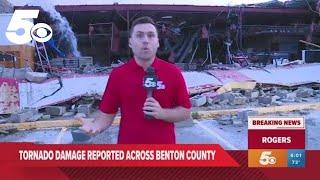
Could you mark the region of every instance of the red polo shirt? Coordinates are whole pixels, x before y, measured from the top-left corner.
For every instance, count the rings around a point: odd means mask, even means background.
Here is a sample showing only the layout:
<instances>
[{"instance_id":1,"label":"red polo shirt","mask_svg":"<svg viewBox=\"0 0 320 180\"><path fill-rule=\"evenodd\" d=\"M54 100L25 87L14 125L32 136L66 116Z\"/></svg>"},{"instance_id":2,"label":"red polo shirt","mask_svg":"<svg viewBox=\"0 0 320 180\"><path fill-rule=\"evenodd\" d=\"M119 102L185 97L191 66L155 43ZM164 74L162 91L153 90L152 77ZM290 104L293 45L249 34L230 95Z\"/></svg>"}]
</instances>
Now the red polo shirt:
<instances>
[{"instance_id":1,"label":"red polo shirt","mask_svg":"<svg viewBox=\"0 0 320 180\"><path fill-rule=\"evenodd\" d=\"M143 85L143 79L146 74L142 67L137 64L133 58L129 62L117 68L113 69L109 77L107 84L100 106L100 110L105 113L112 114L116 113L120 107L121 117L120 126L118 139L118 143L133 144L170 144L175 143L175 138L174 123L172 123L157 119L146 119L143 112L143 105L145 102L147 96L147 92ZM174 65L166 62L156 57L152 65L157 76L158 86L153 92L153 96L160 104L162 108L173 108L179 106L187 108L191 107L189 97L184 79L179 69Z\"/></svg>"}]
</instances>

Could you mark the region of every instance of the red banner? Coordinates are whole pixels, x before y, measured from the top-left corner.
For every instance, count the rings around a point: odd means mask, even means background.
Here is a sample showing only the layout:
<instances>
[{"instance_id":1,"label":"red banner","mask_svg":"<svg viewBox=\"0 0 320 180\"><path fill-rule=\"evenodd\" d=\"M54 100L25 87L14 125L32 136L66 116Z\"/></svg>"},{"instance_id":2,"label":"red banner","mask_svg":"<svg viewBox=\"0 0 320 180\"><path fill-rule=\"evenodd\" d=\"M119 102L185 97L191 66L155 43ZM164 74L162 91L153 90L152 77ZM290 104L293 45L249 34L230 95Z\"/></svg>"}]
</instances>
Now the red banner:
<instances>
[{"instance_id":1,"label":"red banner","mask_svg":"<svg viewBox=\"0 0 320 180\"><path fill-rule=\"evenodd\" d=\"M1 143L0 147L2 151L0 158L1 163L9 164L14 166L33 167L116 167L237 167L240 165L231 158L227 152L222 149L220 145L121 145L117 144L113 145L58 145L41 145L29 143Z\"/></svg>"},{"instance_id":2,"label":"red banner","mask_svg":"<svg viewBox=\"0 0 320 180\"><path fill-rule=\"evenodd\" d=\"M305 130L273 130L252 130L252 129L248 131L248 148L251 149L269 149L267 148L274 149L305 149Z\"/></svg>"},{"instance_id":3,"label":"red banner","mask_svg":"<svg viewBox=\"0 0 320 180\"><path fill-rule=\"evenodd\" d=\"M254 179L252 180L261 179L319 179L320 177L319 169L320 155L320 151L306 151L306 164L305 168L248 168L248 151L227 151L241 166L237 168L221 167L205 167L201 168L193 167L158 167L160 168L152 167L134 167L128 168L110 167L106 168L96 167L33 167L27 168L23 167L11 166L2 161L0 166L1 172L1 179L82 179L161 179L247 179ZM1 151L7 152L6 150L2 149Z\"/></svg>"}]
</instances>

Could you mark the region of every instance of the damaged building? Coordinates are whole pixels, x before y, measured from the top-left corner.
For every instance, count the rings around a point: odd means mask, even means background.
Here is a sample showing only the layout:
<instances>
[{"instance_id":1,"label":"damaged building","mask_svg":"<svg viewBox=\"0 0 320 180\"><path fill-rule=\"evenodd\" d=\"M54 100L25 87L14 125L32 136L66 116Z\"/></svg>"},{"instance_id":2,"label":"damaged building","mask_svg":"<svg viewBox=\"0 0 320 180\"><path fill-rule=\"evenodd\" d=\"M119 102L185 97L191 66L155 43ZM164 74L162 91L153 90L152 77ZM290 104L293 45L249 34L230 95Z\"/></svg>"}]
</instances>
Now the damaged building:
<instances>
[{"instance_id":1,"label":"damaged building","mask_svg":"<svg viewBox=\"0 0 320 180\"><path fill-rule=\"evenodd\" d=\"M206 6L162 5L124 5L120 4L106 5L79 5L57 6L56 8L61 14L67 18L77 36L79 50L83 56L92 56L96 63L103 65L109 65L117 60L125 61L130 55L130 53L127 41L128 37L128 30L133 19L142 16L151 16L155 21L158 28L160 40L160 48L158 54L161 57L175 63L194 63L202 65L216 63L231 63L231 61L238 61L237 56L249 56L248 58L253 61L271 61L273 57L282 58L290 60L302 59L301 50L306 50L306 44L298 40L306 40L309 42L317 42L319 30L317 23L318 20L315 14L311 12L303 4L299 7L292 4L280 5L276 6L271 4L267 4L233 7ZM56 41L59 41L58 36Z\"/></svg>"}]
</instances>

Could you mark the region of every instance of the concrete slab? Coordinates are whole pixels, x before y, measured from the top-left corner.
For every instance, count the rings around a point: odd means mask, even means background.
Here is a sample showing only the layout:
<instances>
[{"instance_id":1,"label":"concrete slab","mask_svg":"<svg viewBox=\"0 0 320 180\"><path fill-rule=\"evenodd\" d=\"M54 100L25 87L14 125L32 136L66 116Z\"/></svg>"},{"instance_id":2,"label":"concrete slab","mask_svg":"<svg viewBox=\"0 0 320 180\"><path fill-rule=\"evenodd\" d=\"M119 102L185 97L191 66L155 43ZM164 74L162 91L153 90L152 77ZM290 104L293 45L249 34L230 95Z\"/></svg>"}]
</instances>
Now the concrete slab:
<instances>
[{"instance_id":1,"label":"concrete slab","mask_svg":"<svg viewBox=\"0 0 320 180\"><path fill-rule=\"evenodd\" d=\"M25 77L28 81L33 82L39 83L43 82L47 79L48 75L48 73L32 72L27 72L25 76Z\"/></svg>"},{"instance_id":2,"label":"concrete slab","mask_svg":"<svg viewBox=\"0 0 320 180\"><path fill-rule=\"evenodd\" d=\"M66 107L64 106L47 106L45 110L46 110L46 113L52 116L62 116L65 112L66 114Z\"/></svg>"},{"instance_id":3,"label":"concrete slab","mask_svg":"<svg viewBox=\"0 0 320 180\"><path fill-rule=\"evenodd\" d=\"M276 84L288 86L292 86L301 84L314 83L312 82L319 83L320 81L320 76L315 76L320 70L320 64L318 63L314 63L312 64L308 64L292 66L288 67L272 68L268 68L266 69L267 71L260 69L255 70L249 69L245 69L239 70L240 73L259 83L274 84Z\"/></svg>"}]
</instances>

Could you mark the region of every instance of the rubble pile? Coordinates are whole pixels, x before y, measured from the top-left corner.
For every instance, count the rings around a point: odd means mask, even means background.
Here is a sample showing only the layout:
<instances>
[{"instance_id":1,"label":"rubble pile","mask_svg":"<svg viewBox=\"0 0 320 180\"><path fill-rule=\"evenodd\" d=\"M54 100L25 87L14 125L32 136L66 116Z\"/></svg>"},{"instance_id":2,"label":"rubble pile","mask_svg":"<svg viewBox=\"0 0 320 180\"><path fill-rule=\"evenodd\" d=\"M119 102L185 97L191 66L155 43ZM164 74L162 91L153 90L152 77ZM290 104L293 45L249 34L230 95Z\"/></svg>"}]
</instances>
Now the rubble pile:
<instances>
[{"instance_id":1,"label":"rubble pile","mask_svg":"<svg viewBox=\"0 0 320 180\"><path fill-rule=\"evenodd\" d=\"M9 123L17 123L30 122L41 121L52 120L63 119L68 120L66 119L84 118L88 117L96 110L100 100L100 97L96 96L85 96L83 97L79 97L63 103L56 105L47 106L39 109L33 108L25 108L14 113L0 116L0 124Z\"/></svg>"},{"instance_id":2,"label":"rubble pile","mask_svg":"<svg viewBox=\"0 0 320 180\"><path fill-rule=\"evenodd\" d=\"M246 126L247 121L249 116L256 116L260 114L254 109L257 107L266 107L287 105L299 103L312 102L320 102L320 93L319 86L315 86L311 87L305 85L297 87L268 87L263 88L248 90L243 90L235 89L231 91L221 94L213 93L207 93L199 94L190 98L193 106L193 109L198 110L220 110L222 111L230 109L238 109L237 114L233 114L225 115L217 119L219 124L223 125ZM304 115L310 112L307 110L301 110L297 112L292 112L300 115ZM277 113L273 115L282 116L289 115L284 113ZM271 113L267 115L272 115Z\"/></svg>"},{"instance_id":3,"label":"rubble pile","mask_svg":"<svg viewBox=\"0 0 320 180\"><path fill-rule=\"evenodd\" d=\"M190 99L193 107L193 111L220 110L239 109L236 114L224 115L217 119L220 125L227 125L244 126L249 116L259 115L258 111L252 110L249 108L276 106L281 106L286 104L310 102L320 102L320 90L318 86L311 86L303 85L305 86L293 87L260 87L249 90L237 89L233 89L231 91L219 94L214 90L205 93L193 95ZM83 96L55 105L47 106L39 109L33 108L25 108L15 113L0 116L0 123L16 123L40 121L60 119L73 119L81 117L82 118L90 117L93 112L97 110L100 98L102 97L96 96ZM305 111L301 111L302 114Z\"/></svg>"},{"instance_id":4,"label":"rubble pile","mask_svg":"<svg viewBox=\"0 0 320 180\"><path fill-rule=\"evenodd\" d=\"M286 103L292 103L309 102L320 101L320 89L315 89L308 87L303 86L299 87L290 89L282 88L263 89L257 90L258 89L248 90L235 90L221 94L217 94L214 96L207 95L207 93L195 95L196 96L191 97L191 100L193 107L207 107L210 109L218 109L239 108L244 107L265 106L269 106L274 105L278 106L282 105Z\"/></svg>"}]
</instances>

